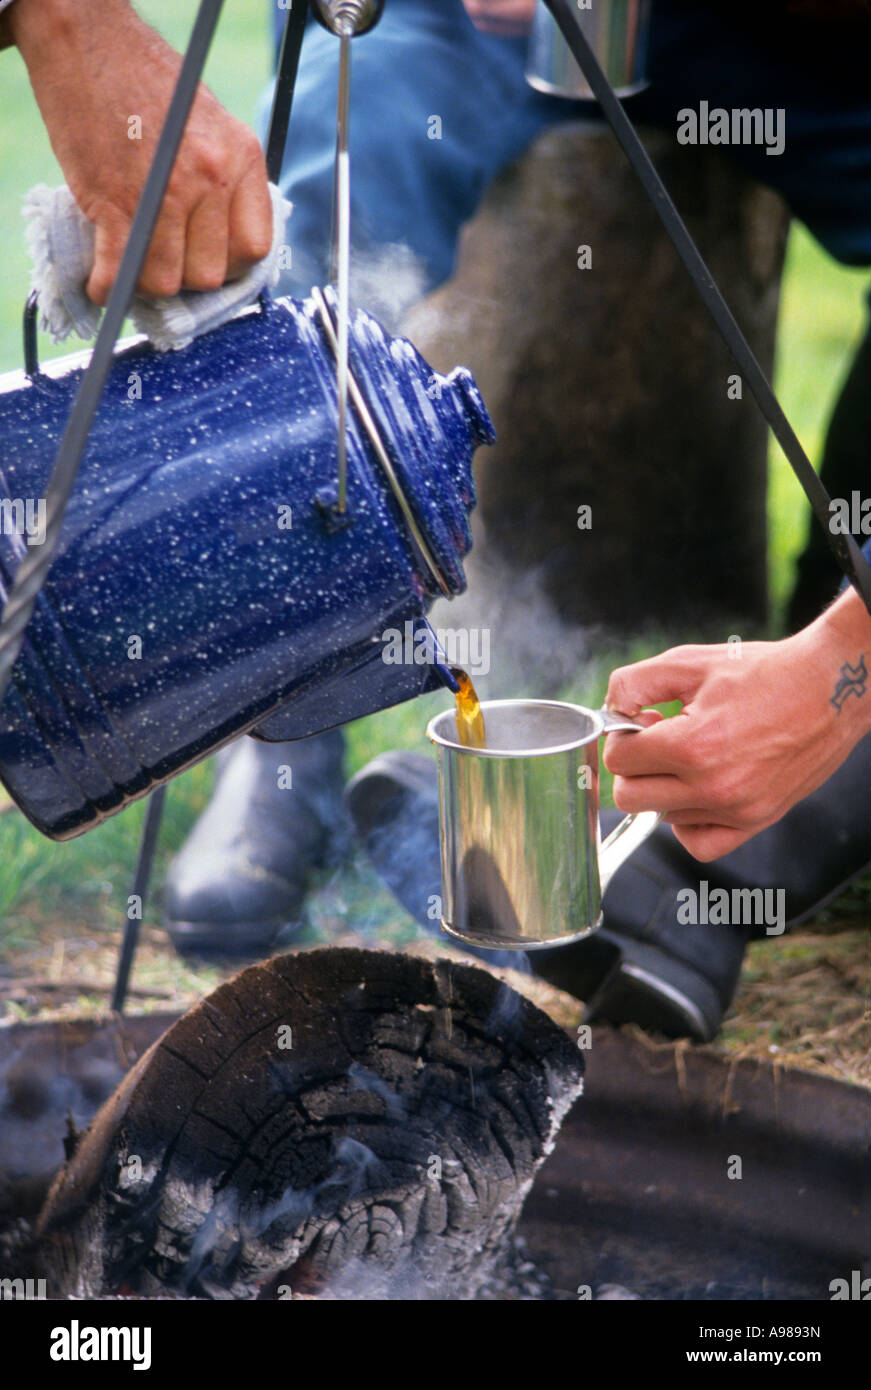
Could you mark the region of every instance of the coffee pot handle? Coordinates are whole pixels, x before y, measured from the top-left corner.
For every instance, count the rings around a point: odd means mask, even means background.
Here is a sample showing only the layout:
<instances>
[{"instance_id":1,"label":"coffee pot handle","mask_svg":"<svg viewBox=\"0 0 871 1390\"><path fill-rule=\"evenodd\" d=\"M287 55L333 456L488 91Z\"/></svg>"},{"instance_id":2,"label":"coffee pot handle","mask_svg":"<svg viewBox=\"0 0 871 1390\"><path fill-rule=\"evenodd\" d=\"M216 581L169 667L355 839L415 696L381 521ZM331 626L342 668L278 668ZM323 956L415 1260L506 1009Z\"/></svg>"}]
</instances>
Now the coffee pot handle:
<instances>
[{"instance_id":1,"label":"coffee pot handle","mask_svg":"<svg viewBox=\"0 0 871 1390\"><path fill-rule=\"evenodd\" d=\"M646 839L661 821L661 813L646 811L627 815L601 843L598 857L601 894L604 894L614 874ZM602 709L597 711L603 722L603 733L640 731L645 727L634 720L617 712Z\"/></svg>"}]
</instances>

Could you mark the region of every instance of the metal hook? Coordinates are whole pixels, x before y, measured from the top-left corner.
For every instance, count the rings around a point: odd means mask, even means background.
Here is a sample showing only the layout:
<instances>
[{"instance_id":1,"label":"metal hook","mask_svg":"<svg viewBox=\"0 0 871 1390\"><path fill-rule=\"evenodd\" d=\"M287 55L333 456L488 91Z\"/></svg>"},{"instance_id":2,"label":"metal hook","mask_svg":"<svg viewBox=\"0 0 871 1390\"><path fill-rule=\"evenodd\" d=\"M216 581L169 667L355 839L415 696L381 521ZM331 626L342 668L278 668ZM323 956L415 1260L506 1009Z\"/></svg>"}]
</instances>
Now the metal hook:
<instances>
[{"instance_id":1,"label":"metal hook","mask_svg":"<svg viewBox=\"0 0 871 1390\"><path fill-rule=\"evenodd\" d=\"M384 0L311 0L313 13L320 24L335 36L342 37L357 37L371 30L381 18L384 6Z\"/></svg>"}]
</instances>

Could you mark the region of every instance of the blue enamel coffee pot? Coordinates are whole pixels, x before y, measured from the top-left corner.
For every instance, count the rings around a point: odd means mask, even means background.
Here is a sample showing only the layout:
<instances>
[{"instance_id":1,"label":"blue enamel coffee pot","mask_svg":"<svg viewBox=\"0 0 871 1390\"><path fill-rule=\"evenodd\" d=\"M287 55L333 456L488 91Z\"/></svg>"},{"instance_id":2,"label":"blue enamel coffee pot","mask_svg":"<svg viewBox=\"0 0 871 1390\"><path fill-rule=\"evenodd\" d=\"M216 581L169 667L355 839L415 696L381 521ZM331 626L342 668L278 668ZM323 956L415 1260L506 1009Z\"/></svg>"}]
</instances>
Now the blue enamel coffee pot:
<instances>
[{"instance_id":1,"label":"blue enamel coffee pot","mask_svg":"<svg viewBox=\"0 0 871 1390\"><path fill-rule=\"evenodd\" d=\"M432 371L408 341L390 338L370 316L358 311L349 337L353 402L348 425L347 506L340 512L336 489L337 423L333 298L316 290L310 300L266 300L177 353L159 354L141 340L118 349L65 519L61 538L0 710L0 778L19 807L42 832L58 840L76 836L245 731L275 741L303 737L453 682L439 661L385 664L383 633L417 631L434 599L464 589L462 559L471 545L468 517L475 500L470 461L477 446L495 437L473 377L460 367L445 378ZM39 532L21 521L38 516L50 466L87 359L83 353L34 371L0 376L0 597L4 602L16 565Z\"/></svg>"}]
</instances>

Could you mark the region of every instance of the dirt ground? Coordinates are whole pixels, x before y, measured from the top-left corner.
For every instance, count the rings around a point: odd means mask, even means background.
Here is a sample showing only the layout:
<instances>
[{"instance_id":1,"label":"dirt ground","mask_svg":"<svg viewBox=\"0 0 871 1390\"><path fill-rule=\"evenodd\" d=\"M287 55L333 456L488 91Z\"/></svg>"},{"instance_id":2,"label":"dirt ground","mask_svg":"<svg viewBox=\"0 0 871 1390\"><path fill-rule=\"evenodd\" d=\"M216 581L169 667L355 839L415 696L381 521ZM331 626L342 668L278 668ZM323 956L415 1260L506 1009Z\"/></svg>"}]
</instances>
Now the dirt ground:
<instances>
[{"instance_id":1,"label":"dirt ground","mask_svg":"<svg viewBox=\"0 0 871 1390\"><path fill-rule=\"evenodd\" d=\"M782 937L751 944L739 989L715 1047L729 1057L759 1057L871 1087L871 881L863 881L814 921ZM76 919L34 921L30 945L0 955L0 1022L97 1015L107 1012L117 962L119 933ZM321 886L309 901L305 920L277 949L299 949L325 943L401 948L417 940L415 928L360 860ZM136 958L127 1013L187 1008L248 962L234 957L179 958L159 924L145 922ZM450 949L427 937L428 950ZM565 1025L573 1028L580 1016L567 1019Z\"/></svg>"}]
</instances>

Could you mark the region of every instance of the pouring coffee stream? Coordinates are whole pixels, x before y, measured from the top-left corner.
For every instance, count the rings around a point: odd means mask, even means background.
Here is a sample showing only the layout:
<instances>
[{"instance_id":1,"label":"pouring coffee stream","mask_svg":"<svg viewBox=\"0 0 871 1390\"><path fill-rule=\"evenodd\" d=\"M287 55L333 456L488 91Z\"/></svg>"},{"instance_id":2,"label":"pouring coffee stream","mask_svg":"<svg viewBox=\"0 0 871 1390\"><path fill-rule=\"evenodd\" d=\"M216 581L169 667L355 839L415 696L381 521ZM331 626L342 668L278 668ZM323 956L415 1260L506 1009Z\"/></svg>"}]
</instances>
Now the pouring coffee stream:
<instances>
[{"instance_id":1,"label":"pouring coffee stream","mask_svg":"<svg viewBox=\"0 0 871 1390\"><path fill-rule=\"evenodd\" d=\"M450 667L450 672L455 678L458 688L455 694L457 731L460 744L477 750L486 747L486 732L484 718L473 682L467 673L460 668Z\"/></svg>"}]
</instances>

